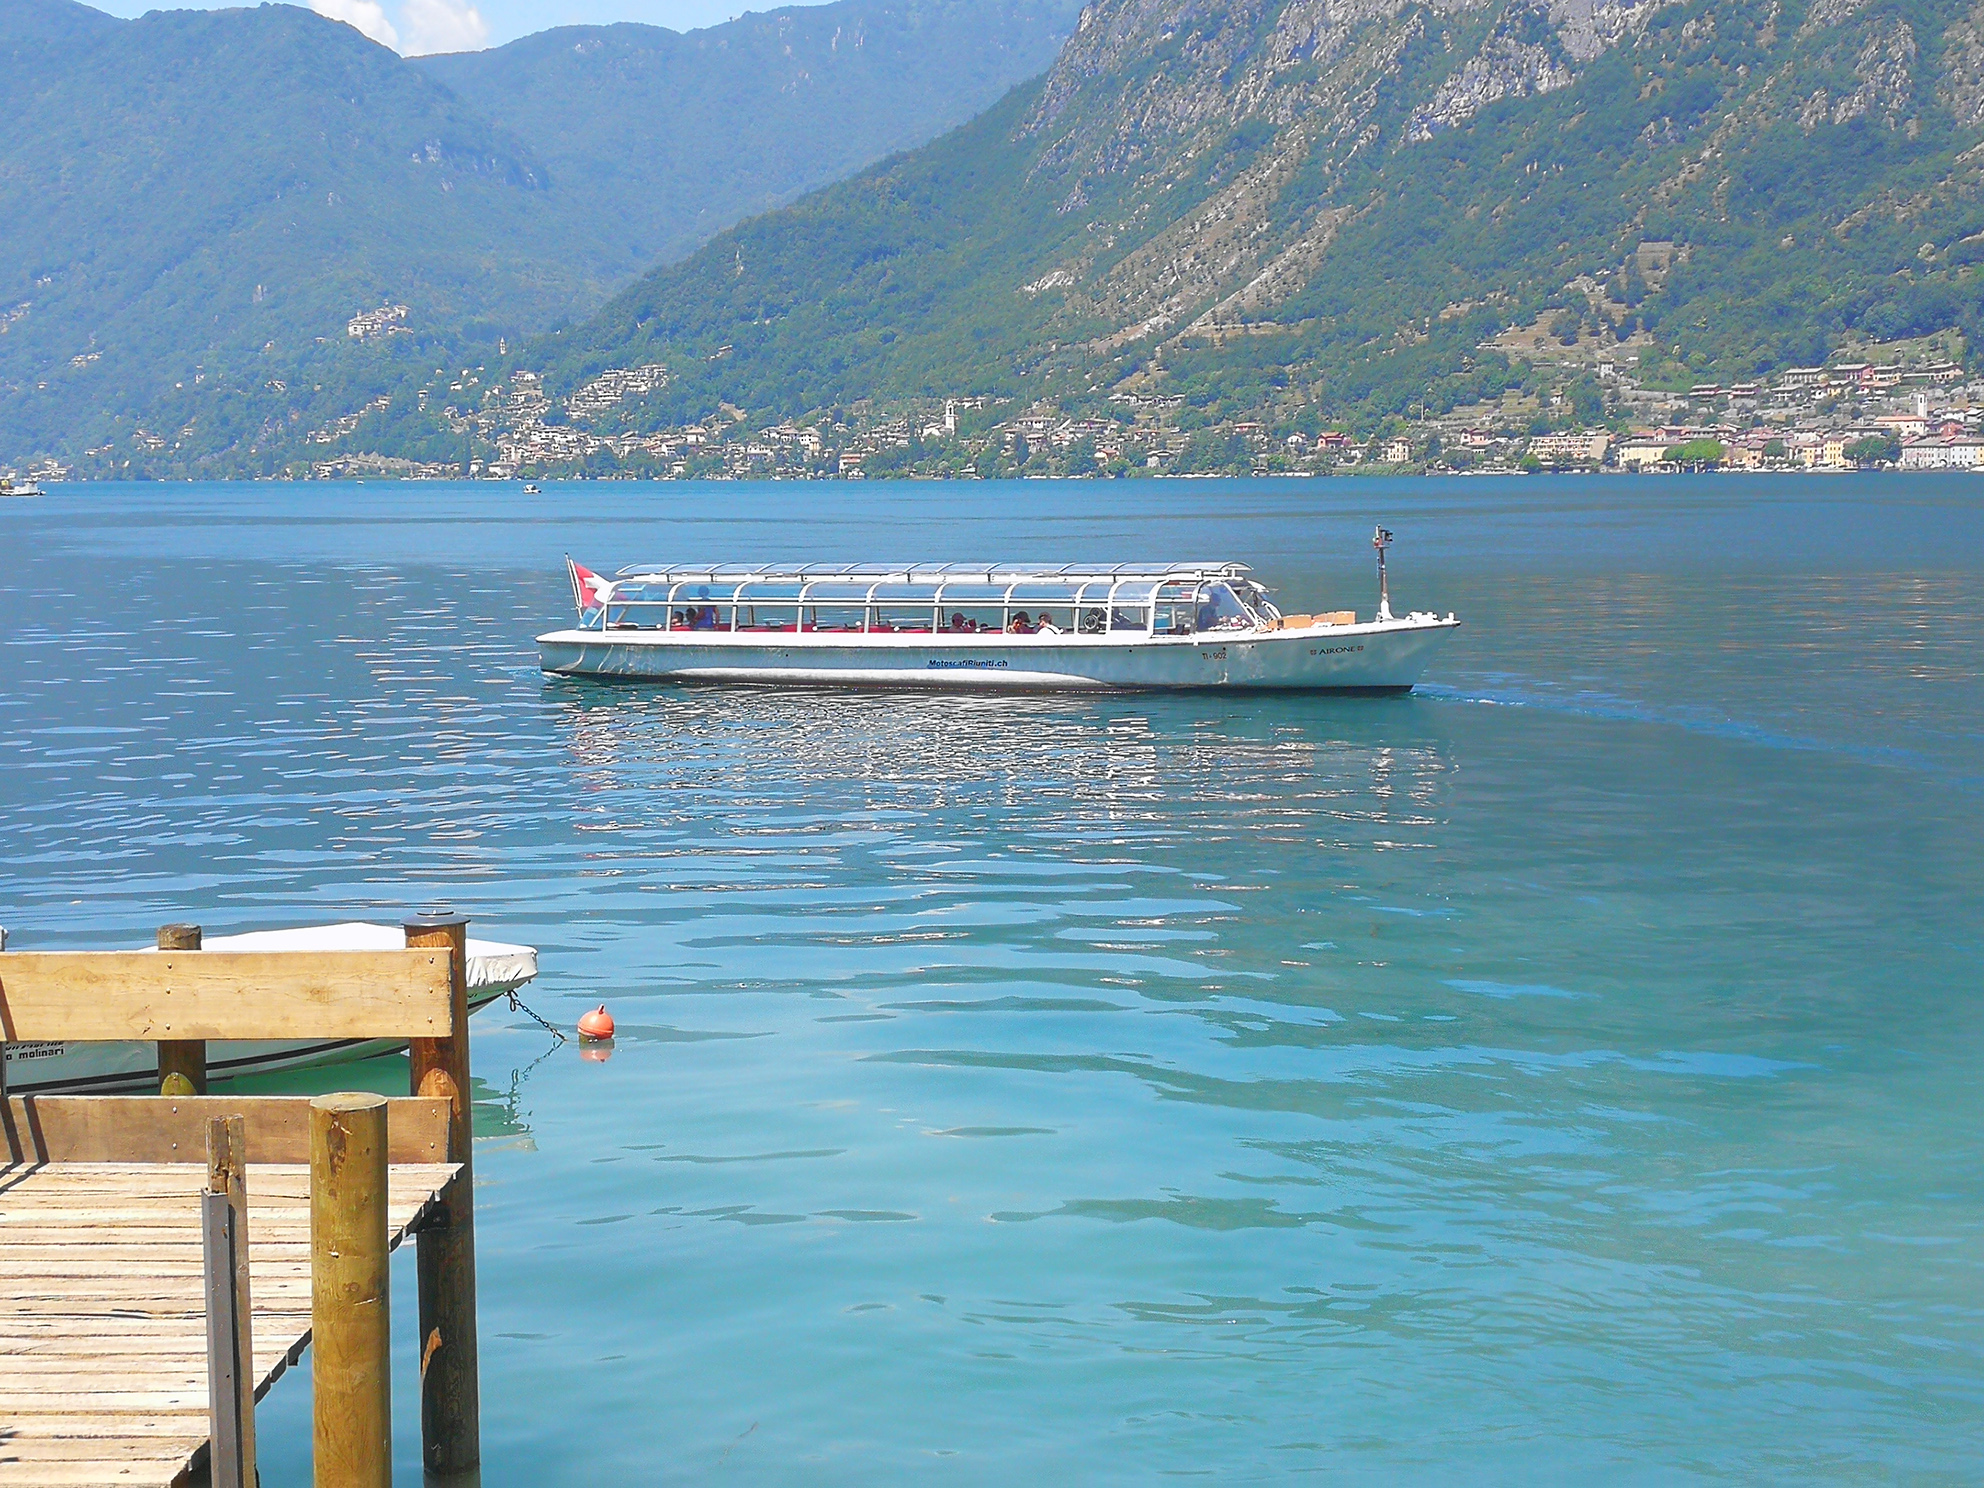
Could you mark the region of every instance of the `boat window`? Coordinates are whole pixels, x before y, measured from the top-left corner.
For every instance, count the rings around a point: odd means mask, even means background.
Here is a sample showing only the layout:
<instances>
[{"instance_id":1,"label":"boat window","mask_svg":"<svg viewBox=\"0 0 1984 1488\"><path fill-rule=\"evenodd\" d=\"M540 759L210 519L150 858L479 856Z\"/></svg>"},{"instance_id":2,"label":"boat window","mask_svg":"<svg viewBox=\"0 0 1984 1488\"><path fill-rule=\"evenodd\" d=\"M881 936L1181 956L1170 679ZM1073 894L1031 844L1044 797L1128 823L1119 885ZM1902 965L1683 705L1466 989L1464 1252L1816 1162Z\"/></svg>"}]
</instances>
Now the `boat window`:
<instances>
[{"instance_id":1,"label":"boat window","mask_svg":"<svg viewBox=\"0 0 1984 1488\"><path fill-rule=\"evenodd\" d=\"M942 585L942 600L946 607L954 605L968 605L1003 604L1007 586L951 581Z\"/></svg>"},{"instance_id":2,"label":"boat window","mask_svg":"<svg viewBox=\"0 0 1984 1488\"><path fill-rule=\"evenodd\" d=\"M1281 620L1281 612L1269 598L1266 590L1257 585L1249 584L1240 594L1241 600L1262 625L1272 627Z\"/></svg>"},{"instance_id":3,"label":"boat window","mask_svg":"<svg viewBox=\"0 0 1984 1488\"><path fill-rule=\"evenodd\" d=\"M661 607L657 613L666 615L665 626L671 630L728 630L732 628L731 605L718 601L729 598L727 592L713 595L709 584L680 584L643 586L643 593L649 602Z\"/></svg>"},{"instance_id":4,"label":"boat window","mask_svg":"<svg viewBox=\"0 0 1984 1488\"><path fill-rule=\"evenodd\" d=\"M821 582L817 582L807 586L805 597L809 604L832 605L839 606L851 604L858 606L867 596L868 586Z\"/></svg>"},{"instance_id":5,"label":"boat window","mask_svg":"<svg viewBox=\"0 0 1984 1488\"><path fill-rule=\"evenodd\" d=\"M764 603L747 603L738 606L738 618L736 628L743 631L794 631L797 627L798 606L790 604Z\"/></svg>"},{"instance_id":6,"label":"boat window","mask_svg":"<svg viewBox=\"0 0 1984 1488\"><path fill-rule=\"evenodd\" d=\"M942 611L940 627L945 633L970 633L987 632L998 633L1004 629L1005 617L1001 607L988 605L970 606L957 606L947 602Z\"/></svg>"},{"instance_id":7,"label":"boat window","mask_svg":"<svg viewBox=\"0 0 1984 1488\"><path fill-rule=\"evenodd\" d=\"M1017 607L1033 610L1044 606L1058 608L1069 607L1077 598L1078 586L1064 582L1031 582L1013 584L1009 602Z\"/></svg>"},{"instance_id":8,"label":"boat window","mask_svg":"<svg viewBox=\"0 0 1984 1488\"><path fill-rule=\"evenodd\" d=\"M932 609L928 603L917 604L900 602L878 604L872 608L869 625L870 631L928 633L931 627Z\"/></svg>"},{"instance_id":9,"label":"boat window","mask_svg":"<svg viewBox=\"0 0 1984 1488\"><path fill-rule=\"evenodd\" d=\"M700 596L691 596L685 601L681 597L669 611L667 627L672 630L728 630L732 628L731 608L728 604L719 606Z\"/></svg>"},{"instance_id":10,"label":"boat window","mask_svg":"<svg viewBox=\"0 0 1984 1488\"><path fill-rule=\"evenodd\" d=\"M1243 606L1230 586L1224 583L1216 583L1203 587L1193 620L1197 631L1223 631L1246 630L1254 628L1254 619Z\"/></svg>"},{"instance_id":11,"label":"boat window","mask_svg":"<svg viewBox=\"0 0 1984 1488\"><path fill-rule=\"evenodd\" d=\"M860 632L863 628L863 608L859 605L833 604L807 605L802 617L803 628L815 631L846 632Z\"/></svg>"},{"instance_id":12,"label":"boat window","mask_svg":"<svg viewBox=\"0 0 1984 1488\"><path fill-rule=\"evenodd\" d=\"M1155 634L1173 636L1193 634L1197 610L1195 586L1174 583L1163 585L1158 591L1153 629Z\"/></svg>"},{"instance_id":13,"label":"boat window","mask_svg":"<svg viewBox=\"0 0 1984 1488\"><path fill-rule=\"evenodd\" d=\"M1116 632L1129 631L1144 633L1149 629L1149 610L1143 606L1125 606L1119 605L1111 609L1109 629Z\"/></svg>"}]
</instances>

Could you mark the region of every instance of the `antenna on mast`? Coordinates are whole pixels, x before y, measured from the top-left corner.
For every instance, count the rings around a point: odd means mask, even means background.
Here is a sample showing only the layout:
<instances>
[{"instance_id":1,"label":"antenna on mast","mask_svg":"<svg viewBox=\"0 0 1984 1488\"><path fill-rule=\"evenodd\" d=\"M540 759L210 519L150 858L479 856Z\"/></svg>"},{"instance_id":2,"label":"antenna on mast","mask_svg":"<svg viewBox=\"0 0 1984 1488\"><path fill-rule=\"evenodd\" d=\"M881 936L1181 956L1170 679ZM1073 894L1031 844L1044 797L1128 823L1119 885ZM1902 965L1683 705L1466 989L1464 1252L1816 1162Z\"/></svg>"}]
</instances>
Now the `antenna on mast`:
<instances>
[{"instance_id":1,"label":"antenna on mast","mask_svg":"<svg viewBox=\"0 0 1984 1488\"><path fill-rule=\"evenodd\" d=\"M1386 551L1393 541L1393 533L1379 525L1375 530L1372 544L1377 554L1377 560L1380 596L1377 618L1380 622L1387 622L1393 619L1389 604Z\"/></svg>"}]
</instances>

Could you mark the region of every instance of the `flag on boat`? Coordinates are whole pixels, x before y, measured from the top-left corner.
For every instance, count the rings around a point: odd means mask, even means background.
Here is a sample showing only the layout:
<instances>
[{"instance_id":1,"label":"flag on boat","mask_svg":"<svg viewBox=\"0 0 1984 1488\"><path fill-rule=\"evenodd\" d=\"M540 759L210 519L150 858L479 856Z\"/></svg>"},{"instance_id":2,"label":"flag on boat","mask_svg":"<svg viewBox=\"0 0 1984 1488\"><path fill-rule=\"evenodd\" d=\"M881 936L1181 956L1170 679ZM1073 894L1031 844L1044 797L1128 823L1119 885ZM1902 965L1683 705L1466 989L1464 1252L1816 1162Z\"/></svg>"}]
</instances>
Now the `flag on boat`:
<instances>
[{"instance_id":1,"label":"flag on boat","mask_svg":"<svg viewBox=\"0 0 1984 1488\"><path fill-rule=\"evenodd\" d=\"M568 553L566 558L576 604L582 615L603 606L611 596L614 587L613 583L574 561Z\"/></svg>"}]
</instances>

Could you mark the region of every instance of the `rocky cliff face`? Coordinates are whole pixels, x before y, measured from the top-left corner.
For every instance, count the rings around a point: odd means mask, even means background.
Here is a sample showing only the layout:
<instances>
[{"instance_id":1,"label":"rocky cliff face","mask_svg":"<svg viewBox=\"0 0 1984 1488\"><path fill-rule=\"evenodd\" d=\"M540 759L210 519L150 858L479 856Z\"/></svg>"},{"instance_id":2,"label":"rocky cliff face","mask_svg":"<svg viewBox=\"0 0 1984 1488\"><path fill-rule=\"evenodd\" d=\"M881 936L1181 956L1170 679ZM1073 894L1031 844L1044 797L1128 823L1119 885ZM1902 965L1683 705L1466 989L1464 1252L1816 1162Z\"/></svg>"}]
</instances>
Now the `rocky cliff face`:
<instances>
[{"instance_id":1,"label":"rocky cliff face","mask_svg":"<svg viewBox=\"0 0 1984 1488\"><path fill-rule=\"evenodd\" d=\"M1359 266L1392 281L1401 265L1373 236L1459 237L1492 256L1497 231L1505 241L1498 291L1510 302L1564 291L1596 248L1616 266L1640 236L1726 237L1818 211L1835 250L1879 217L1891 229L1918 222L1929 239L1883 264L1881 252L1834 252L1841 272L1922 278L1922 266L1978 232L1975 146L1984 123L1984 6L1820 0L1810 6L1678 0L1251 0L1225 7L1194 0L1097 0L1085 13L1013 141L1031 154L1030 179L1087 227L1033 284L1048 284L1041 335L1102 355L1305 328L1346 286L1314 288L1346 245L1360 238ZM1820 338L1883 303L1870 289L1815 316ZM1442 305L1421 294L1418 316L1477 299L1451 274ZM1790 127L1808 142L1798 167L1772 175ZM1867 174L1872 160L1888 161L1913 189ZM1778 265L1793 284L1820 270L1814 260ZM1574 201L1556 183L1582 174L1586 200ZM1979 295L1951 280L1959 317ZM1542 217L1566 211L1562 236ZM1616 192L1606 213L1595 193Z\"/></svg>"},{"instance_id":2,"label":"rocky cliff face","mask_svg":"<svg viewBox=\"0 0 1984 1488\"><path fill-rule=\"evenodd\" d=\"M1351 185L1369 163L1464 126L1489 106L1564 90L1606 53L1643 37L1650 19L1676 1L1553 0L1549 6L1505 0L1257 0L1231 7L1177 0L1101 0L1087 8L1018 135L1037 151L1032 176L1060 192L1063 212L1107 204L1120 208L1049 274L1067 296L1052 324L1063 332L1089 325L1088 346L1108 351L1155 336L1239 331L1268 318L1306 284L1362 201ZM1860 91L1814 104L1838 122L1881 107L1906 85L1914 55L1904 37L1885 33L1868 41ZM1166 198L1192 204L1173 214Z\"/></svg>"}]
</instances>

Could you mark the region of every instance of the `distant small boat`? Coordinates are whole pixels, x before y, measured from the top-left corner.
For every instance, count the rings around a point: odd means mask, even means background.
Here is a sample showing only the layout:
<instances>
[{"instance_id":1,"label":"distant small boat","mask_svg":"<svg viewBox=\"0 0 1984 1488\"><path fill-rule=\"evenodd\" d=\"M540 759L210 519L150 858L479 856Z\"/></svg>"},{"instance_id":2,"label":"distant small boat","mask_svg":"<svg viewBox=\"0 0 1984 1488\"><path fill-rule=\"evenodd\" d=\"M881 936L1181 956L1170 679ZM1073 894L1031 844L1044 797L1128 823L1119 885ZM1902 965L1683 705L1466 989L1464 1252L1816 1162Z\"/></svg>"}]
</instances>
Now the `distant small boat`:
<instances>
[{"instance_id":1,"label":"distant small boat","mask_svg":"<svg viewBox=\"0 0 1984 1488\"><path fill-rule=\"evenodd\" d=\"M541 488L536 482L527 482L523 488L524 494L531 495L536 495L541 494Z\"/></svg>"},{"instance_id":2,"label":"distant small boat","mask_svg":"<svg viewBox=\"0 0 1984 1488\"><path fill-rule=\"evenodd\" d=\"M567 560L580 624L538 636L543 671L568 676L666 681L1025 690L1253 688L1356 692L1407 692L1459 623L1452 613L1391 613L1383 557L1392 535L1378 529L1379 605L1370 620L1348 611L1284 615L1242 563L1035 566L969 564L632 567L609 580Z\"/></svg>"},{"instance_id":3,"label":"distant small boat","mask_svg":"<svg viewBox=\"0 0 1984 1488\"><path fill-rule=\"evenodd\" d=\"M32 479L18 483L8 476L0 474L0 498L11 497L34 497L44 495L43 489Z\"/></svg>"},{"instance_id":4,"label":"distant small boat","mask_svg":"<svg viewBox=\"0 0 1984 1488\"><path fill-rule=\"evenodd\" d=\"M4 1045L4 1087L13 1093L157 1088L158 1052L154 1042L19 1042ZM208 1077L216 1081L239 1075L347 1062L403 1048L405 1041L375 1040L251 1042L218 1041L208 1045ZM397 926L351 922L340 924L206 938L203 949L221 951L301 951L393 949L404 945L404 932ZM537 974L537 953L533 947L470 938L467 942L466 982L471 1013L532 980Z\"/></svg>"}]
</instances>

